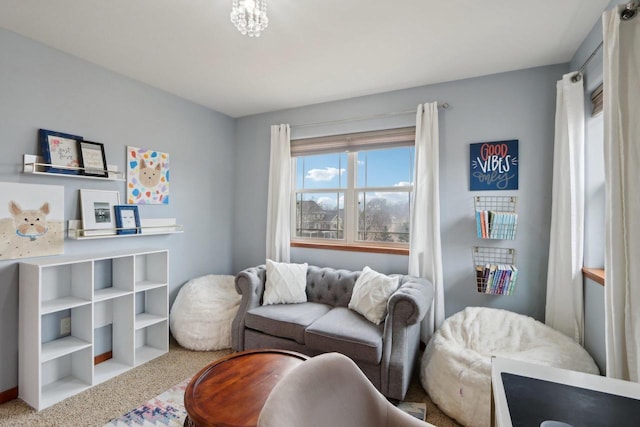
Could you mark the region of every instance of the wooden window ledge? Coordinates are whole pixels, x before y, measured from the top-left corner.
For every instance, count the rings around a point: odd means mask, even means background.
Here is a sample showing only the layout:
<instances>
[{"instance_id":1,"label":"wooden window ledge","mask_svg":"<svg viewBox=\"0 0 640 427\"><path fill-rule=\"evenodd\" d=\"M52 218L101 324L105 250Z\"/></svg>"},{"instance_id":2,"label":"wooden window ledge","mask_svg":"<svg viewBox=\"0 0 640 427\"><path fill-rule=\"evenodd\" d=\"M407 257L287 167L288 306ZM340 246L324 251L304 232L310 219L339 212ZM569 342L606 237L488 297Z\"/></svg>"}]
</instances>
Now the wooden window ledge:
<instances>
[{"instance_id":1,"label":"wooden window ledge","mask_svg":"<svg viewBox=\"0 0 640 427\"><path fill-rule=\"evenodd\" d=\"M391 247L385 247L369 245L343 245L332 243L302 242L298 241L296 242L291 242L290 247L306 248L317 249L362 252L387 254L400 255L409 255L409 248Z\"/></svg>"},{"instance_id":2,"label":"wooden window ledge","mask_svg":"<svg viewBox=\"0 0 640 427\"><path fill-rule=\"evenodd\" d=\"M604 286L605 284L605 274L604 269L583 267L582 271L585 277L586 277Z\"/></svg>"}]
</instances>

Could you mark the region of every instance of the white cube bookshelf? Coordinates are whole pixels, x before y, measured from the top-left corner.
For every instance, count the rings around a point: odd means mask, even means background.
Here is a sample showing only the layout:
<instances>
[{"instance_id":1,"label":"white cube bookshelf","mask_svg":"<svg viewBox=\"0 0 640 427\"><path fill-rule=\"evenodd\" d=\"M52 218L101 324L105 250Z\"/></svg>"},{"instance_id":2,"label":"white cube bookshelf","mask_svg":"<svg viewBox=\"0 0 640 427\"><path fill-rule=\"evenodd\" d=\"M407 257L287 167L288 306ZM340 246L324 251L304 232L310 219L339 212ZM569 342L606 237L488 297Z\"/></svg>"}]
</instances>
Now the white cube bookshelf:
<instances>
[{"instance_id":1,"label":"white cube bookshelf","mask_svg":"<svg viewBox=\"0 0 640 427\"><path fill-rule=\"evenodd\" d=\"M169 253L163 249L148 249L97 255L88 257L48 257L20 263L19 326L19 396L30 405L40 410L168 352L168 277ZM96 360L105 359L104 354L97 354L96 331L108 326L110 346L107 360L94 364ZM58 331L60 318L70 316L70 332L51 335L51 331Z\"/></svg>"}]
</instances>

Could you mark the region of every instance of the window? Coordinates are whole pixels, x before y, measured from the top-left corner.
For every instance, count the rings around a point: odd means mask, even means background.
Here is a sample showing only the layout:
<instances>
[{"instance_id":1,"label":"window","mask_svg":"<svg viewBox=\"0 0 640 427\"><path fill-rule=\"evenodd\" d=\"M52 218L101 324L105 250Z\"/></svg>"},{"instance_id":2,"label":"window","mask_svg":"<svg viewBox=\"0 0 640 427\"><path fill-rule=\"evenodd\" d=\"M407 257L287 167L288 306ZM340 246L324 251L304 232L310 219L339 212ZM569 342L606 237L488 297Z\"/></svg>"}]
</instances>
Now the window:
<instances>
[{"instance_id":1,"label":"window","mask_svg":"<svg viewBox=\"0 0 640 427\"><path fill-rule=\"evenodd\" d=\"M295 160L295 197L292 233L294 242L320 243L353 247L374 246L407 248L409 240L409 222L414 160L415 127L292 141L291 153Z\"/></svg>"}]
</instances>

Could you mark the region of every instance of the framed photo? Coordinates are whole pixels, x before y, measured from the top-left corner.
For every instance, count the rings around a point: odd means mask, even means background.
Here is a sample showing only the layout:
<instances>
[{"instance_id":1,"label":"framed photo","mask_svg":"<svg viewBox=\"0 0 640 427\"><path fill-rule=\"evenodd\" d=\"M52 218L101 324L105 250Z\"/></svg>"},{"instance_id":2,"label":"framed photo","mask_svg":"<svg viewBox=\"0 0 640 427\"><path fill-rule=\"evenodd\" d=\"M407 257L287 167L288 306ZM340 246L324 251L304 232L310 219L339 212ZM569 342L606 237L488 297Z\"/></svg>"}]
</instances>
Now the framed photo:
<instances>
[{"instance_id":1,"label":"framed photo","mask_svg":"<svg viewBox=\"0 0 640 427\"><path fill-rule=\"evenodd\" d=\"M39 129L39 141L44 163L49 165L44 167L46 172L68 174L78 175L80 172L80 162L78 150L78 142L83 140L83 137L43 129Z\"/></svg>"},{"instance_id":2,"label":"framed photo","mask_svg":"<svg viewBox=\"0 0 640 427\"><path fill-rule=\"evenodd\" d=\"M118 191L108 191L98 190L80 189L81 216L84 230L83 235L86 236L111 235L116 235L116 225L114 207L120 204L120 196Z\"/></svg>"},{"instance_id":3,"label":"framed photo","mask_svg":"<svg viewBox=\"0 0 640 427\"><path fill-rule=\"evenodd\" d=\"M82 169L82 174L87 176L108 177L107 165L105 153L103 144L98 142L84 141L79 141L78 144L80 156L80 162Z\"/></svg>"},{"instance_id":4,"label":"framed photo","mask_svg":"<svg viewBox=\"0 0 640 427\"><path fill-rule=\"evenodd\" d=\"M139 217L138 206L126 205L114 205L117 231L117 234L138 234L140 231L140 221Z\"/></svg>"}]
</instances>

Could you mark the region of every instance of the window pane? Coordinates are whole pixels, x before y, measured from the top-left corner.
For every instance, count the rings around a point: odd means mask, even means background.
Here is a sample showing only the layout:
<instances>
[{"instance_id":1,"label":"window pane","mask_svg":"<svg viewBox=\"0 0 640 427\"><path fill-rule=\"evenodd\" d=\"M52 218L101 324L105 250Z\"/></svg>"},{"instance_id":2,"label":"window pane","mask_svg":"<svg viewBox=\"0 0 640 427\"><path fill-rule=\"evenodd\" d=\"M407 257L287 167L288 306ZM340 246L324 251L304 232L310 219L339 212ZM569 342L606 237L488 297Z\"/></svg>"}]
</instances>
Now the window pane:
<instances>
[{"instance_id":1,"label":"window pane","mask_svg":"<svg viewBox=\"0 0 640 427\"><path fill-rule=\"evenodd\" d=\"M296 193L296 229L295 233L296 237L304 237L320 239L344 239L344 192L337 192L335 193L316 193L312 194Z\"/></svg>"},{"instance_id":2,"label":"window pane","mask_svg":"<svg viewBox=\"0 0 640 427\"><path fill-rule=\"evenodd\" d=\"M413 179L414 153L416 149L412 146L388 149L364 151L357 153L357 163L358 167L357 176L357 187L361 188L380 187L409 186Z\"/></svg>"},{"instance_id":3,"label":"window pane","mask_svg":"<svg viewBox=\"0 0 640 427\"><path fill-rule=\"evenodd\" d=\"M297 163L296 168L297 173L296 180L296 189L305 189L346 188L347 182L347 153L333 153L313 156L303 156L295 158Z\"/></svg>"},{"instance_id":4,"label":"window pane","mask_svg":"<svg viewBox=\"0 0 640 427\"><path fill-rule=\"evenodd\" d=\"M409 215L410 193L406 192L360 192L358 195L358 204L359 208L358 217L358 226L357 239L361 241L400 242L405 243L409 242Z\"/></svg>"}]
</instances>

